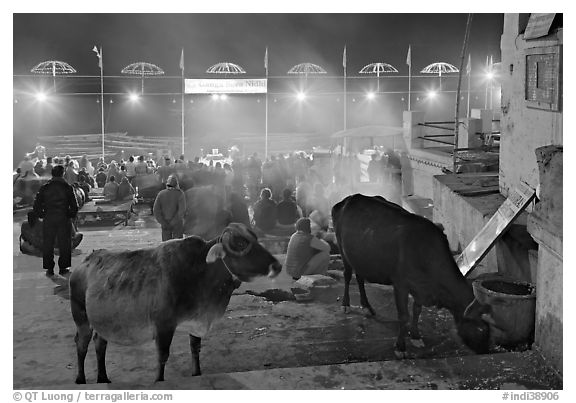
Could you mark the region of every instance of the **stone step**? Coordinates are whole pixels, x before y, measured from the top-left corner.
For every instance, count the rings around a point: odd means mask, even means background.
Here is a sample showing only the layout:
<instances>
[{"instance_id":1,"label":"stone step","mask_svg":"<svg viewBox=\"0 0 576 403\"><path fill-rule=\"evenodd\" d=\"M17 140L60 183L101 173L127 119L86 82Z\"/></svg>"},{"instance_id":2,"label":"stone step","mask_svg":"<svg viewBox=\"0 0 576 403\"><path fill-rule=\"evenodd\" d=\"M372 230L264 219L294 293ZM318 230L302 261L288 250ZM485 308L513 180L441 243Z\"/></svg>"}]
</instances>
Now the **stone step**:
<instances>
[{"instance_id":1,"label":"stone step","mask_svg":"<svg viewBox=\"0 0 576 403\"><path fill-rule=\"evenodd\" d=\"M402 360L363 362L275 369L202 375L197 377L175 377L159 383L151 383L144 380L140 383L122 383L78 385L72 384L66 385L64 389L77 390L135 390L139 389L154 390L320 390L366 389L387 390L427 390L474 389L489 390L562 389L563 384L562 380L543 366L541 357L534 350L520 353L506 353L430 359ZM46 385L35 389L62 389L62 386Z\"/></svg>"}]
</instances>

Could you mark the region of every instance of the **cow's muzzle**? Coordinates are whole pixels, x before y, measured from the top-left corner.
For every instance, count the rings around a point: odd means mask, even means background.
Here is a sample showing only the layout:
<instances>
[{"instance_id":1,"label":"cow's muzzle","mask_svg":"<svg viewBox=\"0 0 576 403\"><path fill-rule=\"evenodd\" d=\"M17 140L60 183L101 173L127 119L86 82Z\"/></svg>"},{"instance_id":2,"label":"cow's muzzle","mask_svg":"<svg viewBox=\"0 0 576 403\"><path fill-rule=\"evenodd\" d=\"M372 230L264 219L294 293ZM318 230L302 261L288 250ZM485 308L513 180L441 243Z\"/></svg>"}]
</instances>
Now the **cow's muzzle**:
<instances>
[{"instance_id":1,"label":"cow's muzzle","mask_svg":"<svg viewBox=\"0 0 576 403\"><path fill-rule=\"evenodd\" d=\"M275 262L269 265L269 271L268 276L269 278L273 278L275 277L281 272L282 266L279 262Z\"/></svg>"}]
</instances>

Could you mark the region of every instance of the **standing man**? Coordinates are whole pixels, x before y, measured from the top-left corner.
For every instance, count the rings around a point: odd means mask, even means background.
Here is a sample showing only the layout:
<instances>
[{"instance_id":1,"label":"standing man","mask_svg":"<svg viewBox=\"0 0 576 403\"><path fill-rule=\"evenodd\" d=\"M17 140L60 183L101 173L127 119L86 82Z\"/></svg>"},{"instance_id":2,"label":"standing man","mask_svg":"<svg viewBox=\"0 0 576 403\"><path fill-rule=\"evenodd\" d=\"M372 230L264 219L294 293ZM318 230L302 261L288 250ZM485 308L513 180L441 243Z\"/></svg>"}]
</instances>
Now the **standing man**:
<instances>
[{"instance_id":1,"label":"standing man","mask_svg":"<svg viewBox=\"0 0 576 403\"><path fill-rule=\"evenodd\" d=\"M131 154L128 161L125 165L126 169L126 176L131 184L133 180L136 175L134 158Z\"/></svg>"},{"instance_id":2,"label":"standing man","mask_svg":"<svg viewBox=\"0 0 576 403\"><path fill-rule=\"evenodd\" d=\"M171 161L169 157L165 157L164 160L164 165L157 168L156 172L164 186L167 183L168 177L172 174L174 170L172 166L171 165Z\"/></svg>"},{"instance_id":3,"label":"standing man","mask_svg":"<svg viewBox=\"0 0 576 403\"><path fill-rule=\"evenodd\" d=\"M33 210L37 216L44 219L43 224L43 267L46 271L46 275L50 276L54 275L54 248L55 238L58 239L59 258L58 261L60 275L66 275L70 273L71 261L71 219L76 217L78 210L78 204L72 186L67 183L63 177L65 168L61 165L57 165L52 168L52 179L47 183L41 187L34 201Z\"/></svg>"},{"instance_id":4,"label":"standing man","mask_svg":"<svg viewBox=\"0 0 576 403\"><path fill-rule=\"evenodd\" d=\"M183 237L183 222L186 209L186 201L184 192L179 187L177 176L172 173L168 178L165 189L159 192L153 206L153 212L156 219L160 224L162 229L162 241Z\"/></svg>"}]
</instances>

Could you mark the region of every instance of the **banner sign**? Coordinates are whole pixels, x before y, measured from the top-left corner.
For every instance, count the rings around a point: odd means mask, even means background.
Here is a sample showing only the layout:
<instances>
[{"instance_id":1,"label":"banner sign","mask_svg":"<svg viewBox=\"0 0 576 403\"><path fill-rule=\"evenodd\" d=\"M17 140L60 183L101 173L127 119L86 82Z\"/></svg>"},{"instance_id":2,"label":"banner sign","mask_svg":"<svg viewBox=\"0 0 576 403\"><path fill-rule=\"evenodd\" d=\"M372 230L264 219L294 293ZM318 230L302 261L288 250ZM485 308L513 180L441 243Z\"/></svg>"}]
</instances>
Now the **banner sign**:
<instances>
[{"instance_id":1,"label":"banner sign","mask_svg":"<svg viewBox=\"0 0 576 403\"><path fill-rule=\"evenodd\" d=\"M535 191L528 186L521 183L521 187L510 191L508 197L492 217L485 225L456 260L456 262L462 274L465 276L473 270L481 259L488 253L491 248L512 223L532 201L535 197Z\"/></svg>"},{"instance_id":2,"label":"banner sign","mask_svg":"<svg viewBox=\"0 0 576 403\"><path fill-rule=\"evenodd\" d=\"M267 93L267 79L185 79L185 93L190 94L225 94L242 93L246 94L253 93Z\"/></svg>"},{"instance_id":3,"label":"banner sign","mask_svg":"<svg viewBox=\"0 0 576 403\"><path fill-rule=\"evenodd\" d=\"M531 13L524 35L524 40L539 38L548 35L549 30L556 15L556 13Z\"/></svg>"}]
</instances>

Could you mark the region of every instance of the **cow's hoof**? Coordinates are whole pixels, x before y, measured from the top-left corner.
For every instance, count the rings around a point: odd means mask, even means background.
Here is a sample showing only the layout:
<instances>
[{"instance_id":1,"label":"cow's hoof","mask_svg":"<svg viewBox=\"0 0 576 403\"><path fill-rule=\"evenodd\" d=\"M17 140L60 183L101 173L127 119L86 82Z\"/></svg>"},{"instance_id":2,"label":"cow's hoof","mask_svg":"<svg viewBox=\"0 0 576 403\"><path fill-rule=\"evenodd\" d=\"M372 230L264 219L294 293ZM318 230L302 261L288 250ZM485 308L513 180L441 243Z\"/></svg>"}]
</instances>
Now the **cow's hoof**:
<instances>
[{"instance_id":1,"label":"cow's hoof","mask_svg":"<svg viewBox=\"0 0 576 403\"><path fill-rule=\"evenodd\" d=\"M86 380L85 377L82 377L78 376L75 381L76 384L86 384Z\"/></svg>"},{"instance_id":2,"label":"cow's hoof","mask_svg":"<svg viewBox=\"0 0 576 403\"><path fill-rule=\"evenodd\" d=\"M422 339L412 339L411 337L410 341L413 346L419 348L423 348L425 345Z\"/></svg>"},{"instance_id":3,"label":"cow's hoof","mask_svg":"<svg viewBox=\"0 0 576 403\"><path fill-rule=\"evenodd\" d=\"M344 313L349 313L351 310L349 306L342 306L341 308Z\"/></svg>"},{"instance_id":4,"label":"cow's hoof","mask_svg":"<svg viewBox=\"0 0 576 403\"><path fill-rule=\"evenodd\" d=\"M97 383L111 383L111 382L108 377L104 377L100 378L100 376L97 380Z\"/></svg>"},{"instance_id":5,"label":"cow's hoof","mask_svg":"<svg viewBox=\"0 0 576 403\"><path fill-rule=\"evenodd\" d=\"M398 358L399 360L407 358L407 352L405 351L394 350L394 354L397 360Z\"/></svg>"},{"instance_id":6,"label":"cow's hoof","mask_svg":"<svg viewBox=\"0 0 576 403\"><path fill-rule=\"evenodd\" d=\"M191 376L196 377L194 376L199 376L203 375L201 373L201 371L197 371L199 372L194 373L193 372Z\"/></svg>"},{"instance_id":7,"label":"cow's hoof","mask_svg":"<svg viewBox=\"0 0 576 403\"><path fill-rule=\"evenodd\" d=\"M376 314L374 310L370 307L362 307L362 310L365 316L375 316Z\"/></svg>"}]
</instances>

